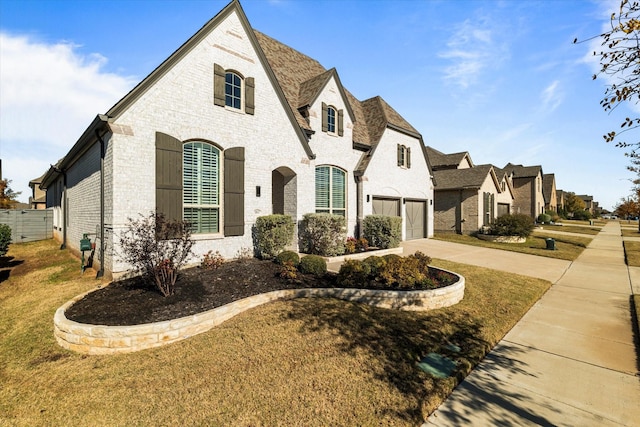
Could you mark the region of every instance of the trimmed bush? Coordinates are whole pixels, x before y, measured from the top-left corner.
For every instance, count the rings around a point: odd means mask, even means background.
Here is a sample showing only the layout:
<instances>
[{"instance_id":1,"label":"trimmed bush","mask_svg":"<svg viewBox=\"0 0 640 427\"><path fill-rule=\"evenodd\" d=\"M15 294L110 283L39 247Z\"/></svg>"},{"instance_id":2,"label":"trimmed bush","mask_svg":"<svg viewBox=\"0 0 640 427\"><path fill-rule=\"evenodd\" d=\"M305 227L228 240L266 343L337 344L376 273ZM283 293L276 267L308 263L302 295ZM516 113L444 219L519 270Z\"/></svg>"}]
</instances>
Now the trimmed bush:
<instances>
[{"instance_id":1,"label":"trimmed bush","mask_svg":"<svg viewBox=\"0 0 640 427\"><path fill-rule=\"evenodd\" d=\"M402 233L402 221L401 217L378 215L369 215L364 218L362 225L364 237L370 245L382 249L394 248L400 245Z\"/></svg>"},{"instance_id":2,"label":"trimmed bush","mask_svg":"<svg viewBox=\"0 0 640 427\"><path fill-rule=\"evenodd\" d=\"M255 224L255 243L257 255L263 259L271 259L283 251L286 246L291 243L293 239L295 226L292 218L288 215L275 214L258 217Z\"/></svg>"},{"instance_id":3,"label":"trimmed bush","mask_svg":"<svg viewBox=\"0 0 640 427\"><path fill-rule=\"evenodd\" d=\"M561 219L557 212L556 212L552 210L547 210L549 211L545 211L545 214L550 216L551 221L553 222L557 222Z\"/></svg>"},{"instance_id":4,"label":"trimmed bush","mask_svg":"<svg viewBox=\"0 0 640 427\"><path fill-rule=\"evenodd\" d=\"M351 288L361 288L366 287L369 281L371 273L372 273L370 264L359 260L346 260L341 266L337 278L337 282L339 286Z\"/></svg>"},{"instance_id":5,"label":"trimmed bush","mask_svg":"<svg viewBox=\"0 0 640 427\"><path fill-rule=\"evenodd\" d=\"M540 214L537 219L537 222L540 223L545 224L549 224L551 221L551 216L547 214Z\"/></svg>"},{"instance_id":6,"label":"trimmed bush","mask_svg":"<svg viewBox=\"0 0 640 427\"><path fill-rule=\"evenodd\" d=\"M427 276L424 272L420 270L420 263L417 258L409 256L410 257L401 257L389 259L378 275L380 281L388 286L403 289L407 289L411 288L425 280Z\"/></svg>"},{"instance_id":7,"label":"trimmed bush","mask_svg":"<svg viewBox=\"0 0 640 427\"><path fill-rule=\"evenodd\" d=\"M317 214L305 214L301 223L300 230L300 244L302 252L312 254L326 256L334 256L343 254L345 249L346 233L346 221L343 216L327 214Z\"/></svg>"},{"instance_id":8,"label":"trimmed bush","mask_svg":"<svg viewBox=\"0 0 640 427\"><path fill-rule=\"evenodd\" d=\"M8 250L8 248L12 241L11 238L11 233L12 235L11 229L8 225L4 224L0 224L0 256L5 256Z\"/></svg>"},{"instance_id":9,"label":"trimmed bush","mask_svg":"<svg viewBox=\"0 0 640 427\"><path fill-rule=\"evenodd\" d=\"M370 256L363 260L363 263L369 266L371 276L376 277L387 262L383 257L375 256Z\"/></svg>"},{"instance_id":10,"label":"trimmed bush","mask_svg":"<svg viewBox=\"0 0 640 427\"><path fill-rule=\"evenodd\" d=\"M572 219L577 220L587 220L592 219L592 216L590 212L586 210L580 210L573 212L573 216Z\"/></svg>"},{"instance_id":11,"label":"trimmed bush","mask_svg":"<svg viewBox=\"0 0 640 427\"><path fill-rule=\"evenodd\" d=\"M300 256L295 252L286 250L282 252L275 257L275 261L277 264L284 265L287 263L291 263L295 267L297 268L300 262Z\"/></svg>"},{"instance_id":12,"label":"trimmed bush","mask_svg":"<svg viewBox=\"0 0 640 427\"><path fill-rule=\"evenodd\" d=\"M299 267L298 267L301 272L307 274L312 274L318 276L324 275L327 271L327 265L325 260L321 256L315 255L307 255L300 259Z\"/></svg>"},{"instance_id":13,"label":"trimmed bush","mask_svg":"<svg viewBox=\"0 0 640 427\"><path fill-rule=\"evenodd\" d=\"M528 237L532 232L535 226L532 218L523 214L509 214L498 217L490 227L489 234L500 236L511 236Z\"/></svg>"}]
</instances>

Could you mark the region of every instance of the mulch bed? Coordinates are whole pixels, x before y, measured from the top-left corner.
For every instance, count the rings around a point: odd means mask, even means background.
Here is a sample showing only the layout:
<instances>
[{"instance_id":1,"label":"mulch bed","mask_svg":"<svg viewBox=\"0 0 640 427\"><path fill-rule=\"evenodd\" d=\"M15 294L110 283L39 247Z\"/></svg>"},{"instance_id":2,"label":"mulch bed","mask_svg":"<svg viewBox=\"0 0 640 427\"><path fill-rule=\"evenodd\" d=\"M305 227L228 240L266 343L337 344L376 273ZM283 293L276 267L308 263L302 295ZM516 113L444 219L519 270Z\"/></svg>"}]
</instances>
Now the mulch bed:
<instances>
[{"instance_id":1,"label":"mulch bed","mask_svg":"<svg viewBox=\"0 0 640 427\"><path fill-rule=\"evenodd\" d=\"M176 283L174 295L165 297L151 284L143 282L140 278L131 278L114 282L103 288L90 293L67 309L65 314L68 319L79 323L115 326L151 323L169 320L204 312L247 297L276 290L307 288L329 288L336 287L336 275L329 273L322 277L298 273L298 280L291 282L278 277L280 266L272 262L255 259L244 259L225 263L216 269L206 269L198 267L184 269L180 274Z\"/></svg>"}]
</instances>

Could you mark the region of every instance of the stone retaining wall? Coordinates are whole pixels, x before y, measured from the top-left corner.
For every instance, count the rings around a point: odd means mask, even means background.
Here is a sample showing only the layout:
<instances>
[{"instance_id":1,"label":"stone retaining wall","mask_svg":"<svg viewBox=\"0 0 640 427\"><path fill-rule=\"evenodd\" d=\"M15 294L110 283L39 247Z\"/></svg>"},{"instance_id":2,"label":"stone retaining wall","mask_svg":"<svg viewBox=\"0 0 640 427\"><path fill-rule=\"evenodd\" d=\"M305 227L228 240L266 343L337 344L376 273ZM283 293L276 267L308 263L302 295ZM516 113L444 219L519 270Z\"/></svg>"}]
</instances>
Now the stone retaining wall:
<instances>
[{"instance_id":1,"label":"stone retaining wall","mask_svg":"<svg viewBox=\"0 0 640 427\"><path fill-rule=\"evenodd\" d=\"M100 355L132 352L157 347L179 341L209 330L234 316L252 308L273 301L309 297L317 297L334 298L363 303L379 307L415 311L423 311L450 306L459 302L464 297L465 277L455 274L460 278L457 282L449 286L433 290L407 291L398 291L332 288L282 290L256 295L198 314L177 319L154 323L128 326L111 326L84 324L71 321L65 317L65 311L75 302L84 297L87 293L78 296L61 306L54 315L54 332L57 342L64 348L85 354Z\"/></svg>"},{"instance_id":2,"label":"stone retaining wall","mask_svg":"<svg viewBox=\"0 0 640 427\"><path fill-rule=\"evenodd\" d=\"M482 240L500 243L522 243L526 242L526 238L517 236L501 236L481 234L477 234L477 237Z\"/></svg>"}]
</instances>

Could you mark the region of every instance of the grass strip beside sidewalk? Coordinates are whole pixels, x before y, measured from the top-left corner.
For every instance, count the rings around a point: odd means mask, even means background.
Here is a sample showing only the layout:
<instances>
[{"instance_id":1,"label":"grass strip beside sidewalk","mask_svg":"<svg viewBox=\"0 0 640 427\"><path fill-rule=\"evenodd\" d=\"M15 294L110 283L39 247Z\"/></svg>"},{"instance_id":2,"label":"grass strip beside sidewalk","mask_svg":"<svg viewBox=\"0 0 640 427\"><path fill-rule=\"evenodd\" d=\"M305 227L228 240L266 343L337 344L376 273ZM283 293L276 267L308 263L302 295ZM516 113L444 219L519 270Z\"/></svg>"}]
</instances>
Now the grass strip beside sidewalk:
<instances>
[{"instance_id":1,"label":"grass strip beside sidewalk","mask_svg":"<svg viewBox=\"0 0 640 427\"><path fill-rule=\"evenodd\" d=\"M437 407L458 383L549 288L550 282L436 259L433 264L465 275L467 285L465 299L456 306L424 313L402 312L330 299L302 299L268 304L241 314L206 333L162 348L115 356L83 356L58 347L51 331L54 311L72 297L101 284L90 269L81 277L79 261L52 241L11 245L9 255L0 266L0 363L0 424L23 426L74 425L80 420L92 425L386 425L415 426ZM417 368L419 359L432 351L447 354L458 362L454 378L435 379ZM446 353L451 343L460 347L460 353Z\"/></svg>"}]
</instances>

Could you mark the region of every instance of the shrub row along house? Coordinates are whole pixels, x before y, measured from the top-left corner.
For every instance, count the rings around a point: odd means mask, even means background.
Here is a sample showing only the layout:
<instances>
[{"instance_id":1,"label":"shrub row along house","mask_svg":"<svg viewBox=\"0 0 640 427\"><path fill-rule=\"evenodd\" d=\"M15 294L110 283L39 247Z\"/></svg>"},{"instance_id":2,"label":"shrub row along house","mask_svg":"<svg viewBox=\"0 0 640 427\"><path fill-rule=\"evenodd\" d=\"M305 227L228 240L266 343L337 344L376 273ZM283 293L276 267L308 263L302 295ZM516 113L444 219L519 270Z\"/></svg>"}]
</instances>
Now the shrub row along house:
<instances>
[{"instance_id":1,"label":"shrub row along house","mask_svg":"<svg viewBox=\"0 0 640 427\"><path fill-rule=\"evenodd\" d=\"M348 235L357 236L362 219L369 214L385 214L403 217L402 239L424 238L433 235L433 183L421 134L379 96L360 102L343 85L335 68L326 69L318 62L252 28L238 0L232 1L105 114L97 115L63 159L44 175L41 186L47 190L47 207L54 209L54 234L66 247L77 251L85 232L97 242L96 264L104 274L117 274L128 269L118 258L117 237L129 219L156 210L170 219L187 219L193 226L195 257L216 249L227 258L253 246L252 231L256 218L273 213L287 214L299 222L305 213L327 213L345 216Z\"/></svg>"}]
</instances>

